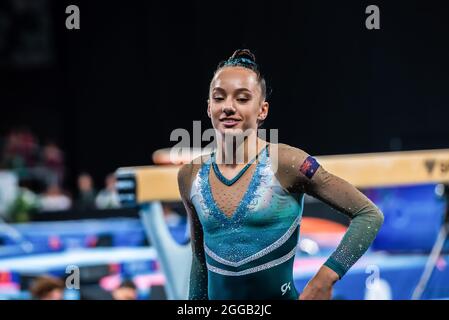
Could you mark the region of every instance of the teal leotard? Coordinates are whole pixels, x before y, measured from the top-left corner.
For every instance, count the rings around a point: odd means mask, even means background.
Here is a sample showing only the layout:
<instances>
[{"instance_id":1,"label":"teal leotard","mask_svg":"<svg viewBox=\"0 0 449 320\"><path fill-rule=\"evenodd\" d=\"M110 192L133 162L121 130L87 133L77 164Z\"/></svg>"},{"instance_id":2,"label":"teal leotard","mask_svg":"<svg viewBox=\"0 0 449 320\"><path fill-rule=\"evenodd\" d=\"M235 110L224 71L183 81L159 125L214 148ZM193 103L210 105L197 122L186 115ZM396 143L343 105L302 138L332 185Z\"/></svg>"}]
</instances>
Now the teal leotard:
<instances>
[{"instance_id":1,"label":"teal leotard","mask_svg":"<svg viewBox=\"0 0 449 320\"><path fill-rule=\"evenodd\" d=\"M231 182L225 179L214 164L214 154L202 160L200 164L189 164L182 167L178 176L180 192L190 217L193 254L189 295L189 299L297 299L298 295L293 280L293 265L298 241L305 193L319 199L350 218L351 222L340 244L323 265L336 272L340 279L366 251L376 236L383 222L382 212L362 193L346 181L328 172L302 150L285 145L279 145L278 159L279 169L276 174L268 148L264 148L259 155L252 176L239 174ZM220 193L220 184L211 187L211 178L216 178L227 185L244 178L250 179L246 187L236 186L233 192L241 191L246 188L240 201L231 201ZM230 216L229 205L224 213L221 208L228 203L237 204ZM221 201L217 202L215 196Z\"/></svg>"},{"instance_id":2,"label":"teal leotard","mask_svg":"<svg viewBox=\"0 0 449 320\"><path fill-rule=\"evenodd\" d=\"M208 273L208 293L209 299L297 299L298 295L293 280L293 266L298 240L304 198L303 194L291 194L283 188L272 170L270 158L268 154L268 148L264 148L260 154L256 167L246 192L234 213L231 217L226 216L218 206L213 197L209 180L209 175L214 159L214 154L202 165L192 184L190 199L196 210L203 228L204 236L204 248Z\"/></svg>"}]
</instances>

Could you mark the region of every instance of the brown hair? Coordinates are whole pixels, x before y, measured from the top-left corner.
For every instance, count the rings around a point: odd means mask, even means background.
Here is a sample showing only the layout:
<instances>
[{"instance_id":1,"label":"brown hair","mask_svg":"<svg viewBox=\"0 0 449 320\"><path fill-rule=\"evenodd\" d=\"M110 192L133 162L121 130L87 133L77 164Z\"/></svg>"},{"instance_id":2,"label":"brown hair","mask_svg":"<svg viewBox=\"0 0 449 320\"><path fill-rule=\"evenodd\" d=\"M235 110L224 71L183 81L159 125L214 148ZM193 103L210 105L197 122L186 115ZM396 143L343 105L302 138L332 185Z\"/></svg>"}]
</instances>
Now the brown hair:
<instances>
[{"instance_id":1,"label":"brown hair","mask_svg":"<svg viewBox=\"0 0 449 320\"><path fill-rule=\"evenodd\" d=\"M222 61L218 64L217 68L214 73L214 76L221 69L228 66L238 66L250 69L251 70L256 73L259 84L260 84L262 97L264 100L270 95L271 91L267 89L266 81L260 70L259 66L256 62L255 55L248 49L238 49L226 60ZM263 120L258 122L258 127L261 127L264 121Z\"/></svg>"},{"instance_id":2,"label":"brown hair","mask_svg":"<svg viewBox=\"0 0 449 320\"><path fill-rule=\"evenodd\" d=\"M226 60L222 61L218 64L217 68L214 73L214 76L221 68L229 66L238 66L250 69L256 73L259 83L261 87L262 97L265 99L267 96L267 88L266 81L260 70L260 69L256 61L255 55L248 49L238 49Z\"/></svg>"},{"instance_id":3,"label":"brown hair","mask_svg":"<svg viewBox=\"0 0 449 320\"><path fill-rule=\"evenodd\" d=\"M63 281L61 279L51 276L40 276L35 279L32 284L30 290L32 297L36 299L40 299L44 297L52 291L56 289L64 290L65 286Z\"/></svg>"}]
</instances>

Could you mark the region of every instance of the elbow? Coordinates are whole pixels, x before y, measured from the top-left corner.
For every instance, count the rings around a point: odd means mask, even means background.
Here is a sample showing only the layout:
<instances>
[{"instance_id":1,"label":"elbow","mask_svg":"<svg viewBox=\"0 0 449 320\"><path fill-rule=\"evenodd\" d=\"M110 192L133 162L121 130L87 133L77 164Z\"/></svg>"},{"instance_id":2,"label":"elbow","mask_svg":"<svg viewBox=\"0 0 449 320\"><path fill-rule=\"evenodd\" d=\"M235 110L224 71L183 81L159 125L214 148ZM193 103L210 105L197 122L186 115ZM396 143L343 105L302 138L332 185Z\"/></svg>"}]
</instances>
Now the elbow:
<instances>
[{"instance_id":1,"label":"elbow","mask_svg":"<svg viewBox=\"0 0 449 320\"><path fill-rule=\"evenodd\" d=\"M360 219L359 221L366 225L371 231L375 231L375 233L378 233L384 222L384 215L382 211L374 204L371 203L358 212L353 219Z\"/></svg>"},{"instance_id":2,"label":"elbow","mask_svg":"<svg viewBox=\"0 0 449 320\"><path fill-rule=\"evenodd\" d=\"M378 208L376 206L375 215L375 221L376 229L379 231L382 226L384 222L384 215L382 211Z\"/></svg>"}]
</instances>

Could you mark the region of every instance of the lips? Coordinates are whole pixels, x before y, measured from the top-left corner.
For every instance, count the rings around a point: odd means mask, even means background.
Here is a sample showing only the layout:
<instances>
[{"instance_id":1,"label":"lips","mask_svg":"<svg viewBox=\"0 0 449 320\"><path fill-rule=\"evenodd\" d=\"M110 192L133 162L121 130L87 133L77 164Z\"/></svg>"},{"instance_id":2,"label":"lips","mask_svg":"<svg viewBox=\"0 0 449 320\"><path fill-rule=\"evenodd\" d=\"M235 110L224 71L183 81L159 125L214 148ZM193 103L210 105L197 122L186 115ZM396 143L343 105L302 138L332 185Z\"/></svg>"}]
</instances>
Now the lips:
<instances>
[{"instance_id":1,"label":"lips","mask_svg":"<svg viewBox=\"0 0 449 320\"><path fill-rule=\"evenodd\" d=\"M239 123L240 121L239 119L229 118L224 118L226 119L222 119L221 121L225 127L229 128L233 127Z\"/></svg>"}]
</instances>

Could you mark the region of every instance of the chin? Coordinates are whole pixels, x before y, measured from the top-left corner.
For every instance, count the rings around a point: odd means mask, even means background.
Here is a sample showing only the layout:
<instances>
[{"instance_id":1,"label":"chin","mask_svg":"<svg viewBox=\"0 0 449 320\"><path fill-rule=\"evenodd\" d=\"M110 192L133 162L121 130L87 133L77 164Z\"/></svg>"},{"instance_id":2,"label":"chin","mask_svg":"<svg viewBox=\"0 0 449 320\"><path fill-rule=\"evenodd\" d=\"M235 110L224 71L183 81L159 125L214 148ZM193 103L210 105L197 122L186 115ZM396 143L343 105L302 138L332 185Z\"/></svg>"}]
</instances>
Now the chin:
<instances>
[{"instance_id":1,"label":"chin","mask_svg":"<svg viewBox=\"0 0 449 320\"><path fill-rule=\"evenodd\" d=\"M241 134L245 131L243 129L237 126L236 127L228 128L224 127L220 128L220 132L225 135L236 136L243 135Z\"/></svg>"}]
</instances>

